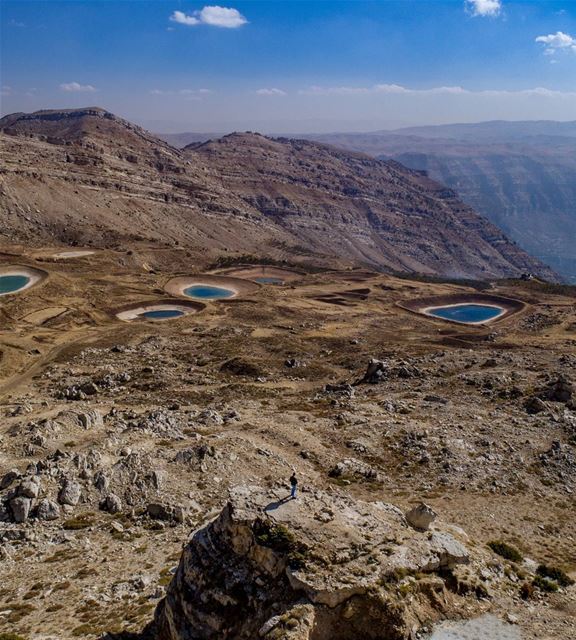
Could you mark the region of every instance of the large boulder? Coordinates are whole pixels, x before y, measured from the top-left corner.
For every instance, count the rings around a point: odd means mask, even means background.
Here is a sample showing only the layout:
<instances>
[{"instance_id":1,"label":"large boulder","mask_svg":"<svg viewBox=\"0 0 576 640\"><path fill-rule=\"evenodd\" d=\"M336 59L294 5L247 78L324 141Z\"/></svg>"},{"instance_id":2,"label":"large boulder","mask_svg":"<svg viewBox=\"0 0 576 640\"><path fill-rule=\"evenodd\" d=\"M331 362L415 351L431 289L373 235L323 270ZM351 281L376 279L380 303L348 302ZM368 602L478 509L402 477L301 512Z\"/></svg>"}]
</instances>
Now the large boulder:
<instances>
[{"instance_id":1,"label":"large boulder","mask_svg":"<svg viewBox=\"0 0 576 640\"><path fill-rule=\"evenodd\" d=\"M116 495L111 493L105 497L101 504L101 508L106 511L112 514L119 513L122 509L122 500Z\"/></svg>"},{"instance_id":2,"label":"large boulder","mask_svg":"<svg viewBox=\"0 0 576 640\"><path fill-rule=\"evenodd\" d=\"M372 358L369 362L364 376L360 382L374 384L381 382L386 378L389 368L387 363L383 361Z\"/></svg>"},{"instance_id":3,"label":"large boulder","mask_svg":"<svg viewBox=\"0 0 576 640\"><path fill-rule=\"evenodd\" d=\"M4 474L0 480L0 490L3 490L9 487L13 482L21 477L20 472L16 469L12 469Z\"/></svg>"},{"instance_id":4,"label":"large boulder","mask_svg":"<svg viewBox=\"0 0 576 640\"><path fill-rule=\"evenodd\" d=\"M369 640L404 640L414 634L423 620L439 619L452 598L444 582L445 572L469 561L469 551L452 534L438 529L431 533L414 530L397 507L381 502L359 502L345 495L315 491L303 492L298 500L287 500L283 490L267 491L251 485L231 489L229 502L216 519L195 532L186 547L165 599L158 606L151 631L157 640L236 640L240 638L265 638L283 640L310 640L314 638L365 638ZM416 597L406 601L396 587L405 575L410 577L410 590Z\"/></svg>"},{"instance_id":5,"label":"large boulder","mask_svg":"<svg viewBox=\"0 0 576 640\"><path fill-rule=\"evenodd\" d=\"M38 496L40 491L40 481L38 477L34 477L25 480L21 482L17 489L17 495L27 497L35 500Z\"/></svg>"},{"instance_id":6,"label":"large boulder","mask_svg":"<svg viewBox=\"0 0 576 640\"><path fill-rule=\"evenodd\" d=\"M79 483L68 478L64 480L58 495L58 501L64 505L75 506L79 503L81 496L81 487Z\"/></svg>"},{"instance_id":7,"label":"large boulder","mask_svg":"<svg viewBox=\"0 0 576 640\"><path fill-rule=\"evenodd\" d=\"M428 505L421 503L406 513L406 519L410 525L419 530L425 530L429 529L431 523L436 519L437 515L435 511Z\"/></svg>"},{"instance_id":8,"label":"large boulder","mask_svg":"<svg viewBox=\"0 0 576 640\"><path fill-rule=\"evenodd\" d=\"M25 522L28 518L30 512L32 501L31 499L23 496L18 496L10 500L10 508L12 512L13 520L17 523L21 523Z\"/></svg>"},{"instance_id":9,"label":"large boulder","mask_svg":"<svg viewBox=\"0 0 576 640\"><path fill-rule=\"evenodd\" d=\"M59 505L55 502L45 498L39 502L36 511L36 516L39 520L50 521L58 519L60 516L60 509Z\"/></svg>"}]
</instances>

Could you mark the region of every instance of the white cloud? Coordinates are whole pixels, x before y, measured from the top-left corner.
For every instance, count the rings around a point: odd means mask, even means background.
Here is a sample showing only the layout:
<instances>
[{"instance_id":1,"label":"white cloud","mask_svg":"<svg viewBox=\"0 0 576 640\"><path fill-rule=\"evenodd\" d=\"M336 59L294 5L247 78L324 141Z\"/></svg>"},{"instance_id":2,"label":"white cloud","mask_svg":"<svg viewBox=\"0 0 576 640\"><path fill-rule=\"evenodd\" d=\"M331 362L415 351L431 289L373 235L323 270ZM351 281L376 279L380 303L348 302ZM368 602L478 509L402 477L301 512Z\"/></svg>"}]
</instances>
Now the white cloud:
<instances>
[{"instance_id":1,"label":"white cloud","mask_svg":"<svg viewBox=\"0 0 576 640\"><path fill-rule=\"evenodd\" d=\"M516 90L472 90L457 86L445 86L422 89L413 89L395 84L377 84L369 87L348 87L344 86L334 87L325 87L315 86L298 91L301 95L324 96L337 95L346 96L369 95L447 95L488 96L529 96L552 97L576 97L576 92L565 92L539 87Z\"/></svg>"},{"instance_id":2,"label":"white cloud","mask_svg":"<svg viewBox=\"0 0 576 640\"><path fill-rule=\"evenodd\" d=\"M276 88L261 88L263 89L258 89L256 92L257 95L268 96L283 96L287 95L286 92L280 89Z\"/></svg>"},{"instance_id":3,"label":"white cloud","mask_svg":"<svg viewBox=\"0 0 576 640\"><path fill-rule=\"evenodd\" d=\"M546 55L553 55L561 51L576 52L576 38L575 38L568 34L559 31L553 34L539 36L534 40L538 43L545 44L545 49L544 51Z\"/></svg>"},{"instance_id":4,"label":"white cloud","mask_svg":"<svg viewBox=\"0 0 576 640\"><path fill-rule=\"evenodd\" d=\"M236 9L217 6L204 6L200 11L195 11L189 15L181 11L174 11L170 17L171 21L188 26L196 26L201 24L223 28L237 28L242 26L248 22L246 18Z\"/></svg>"},{"instance_id":5,"label":"white cloud","mask_svg":"<svg viewBox=\"0 0 576 640\"><path fill-rule=\"evenodd\" d=\"M456 94L470 93L469 91L458 86L437 87L428 89L412 89L396 84L379 84L369 87L348 87L344 86L336 87L326 87L314 86L299 92L304 95L355 95L378 94Z\"/></svg>"},{"instance_id":6,"label":"white cloud","mask_svg":"<svg viewBox=\"0 0 576 640\"><path fill-rule=\"evenodd\" d=\"M195 15L190 16L181 11L174 11L170 18L171 21L188 26L194 26L200 24L200 19L194 16Z\"/></svg>"},{"instance_id":7,"label":"white cloud","mask_svg":"<svg viewBox=\"0 0 576 640\"><path fill-rule=\"evenodd\" d=\"M67 92L81 92L92 93L98 91L95 87L91 85L83 85L77 82L66 83L60 84L60 90Z\"/></svg>"},{"instance_id":8,"label":"white cloud","mask_svg":"<svg viewBox=\"0 0 576 640\"><path fill-rule=\"evenodd\" d=\"M465 0L466 5L474 16L487 17L494 17L499 15L502 8L502 4L501 0Z\"/></svg>"},{"instance_id":9,"label":"white cloud","mask_svg":"<svg viewBox=\"0 0 576 640\"><path fill-rule=\"evenodd\" d=\"M154 89L150 90L150 95L167 96L175 96L194 97L198 97L211 94L214 92L210 89L204 88L199 89L191 89L169 90Z\"/></svg>"},{"instance_id":10,"label":"white cloud","mask_svg":"<svg viewBox=\"0 0 576 640\"><path fill-rule=\"evenodd\" d=\"M1 87L0 94L2 96L10 96L14 94L12 87L8 86L9 85L4 85Z\"/></svg>"}]
</instances>

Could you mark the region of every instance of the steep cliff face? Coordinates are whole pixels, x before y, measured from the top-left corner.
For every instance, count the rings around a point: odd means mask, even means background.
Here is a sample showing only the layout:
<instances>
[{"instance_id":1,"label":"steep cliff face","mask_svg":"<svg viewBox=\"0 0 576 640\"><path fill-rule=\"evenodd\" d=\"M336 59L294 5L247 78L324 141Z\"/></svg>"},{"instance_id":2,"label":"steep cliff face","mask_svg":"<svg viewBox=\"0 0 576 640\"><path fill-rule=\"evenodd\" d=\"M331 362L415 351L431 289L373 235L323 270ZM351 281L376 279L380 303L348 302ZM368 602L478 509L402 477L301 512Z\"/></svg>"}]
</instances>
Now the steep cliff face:
<instances>
[{"instance_id":1,"label":"steep cliff face","mask_svg":"<svg viewBox=\"0 0 576 640\"><path fill-rule=\"evenodd\" d=\"M330 250L340 255L352 254L368 263L400 270L441 273L460 276L490 277L496 273L511 275L520 269L553 275L506 238L500 230L460 201L453 191L423 175L396 162L377 161L363 154L347 152L309 141L266 138L256 134L234 134L183 150L189 158L198 158L217 170L223 187L239 196L251 208L256 209L267 219L312 245L317 253Z\"/></svg>"},{"instance_id":2,"label":"steep cliff face","mask_svg":"<svg viewBox=\"0 0 576 640\"><path fill-rule=\"evenodd\" d=\"M421 626L423 620L434 621L452 611L458 597L449 593L447 586L458 583L457 573L465 569L468 590L472 591L477 564L463 544L441 528L422 532L409 526L401 511L389 504L357 502L350 498L317 491L302 494L297 500L286 500L281 493L267 492L258 487L243 486L232 489L229 503L215 520L195 533L185 548L178 568L164 599L159 605L151 631L157 640L244 639L354 640L360 637L378 640L405 640Z\"/></svg>"},{"instance_id":3,"label":"steep cliff face","mask_svg":"<svg viewBox=\"0 0 576 640\"><path fill-rule=\"evenodd\" d=\"M572 240L576 235L576 122L488 122L487 123L422 127L386 132L317 135L312 138L349 150L365 152L382 159L394 159L413 169L427 171L430 176L454 190L462 200L495 224L531 254L537 256L567 277L576 281L576 256Z\"/></svg>"},{"instance_id":4,"label":"steep cliff face","mask_svg":"<svg viewBox=\"0 0 576 640\"><path fill-rule=\"evenodd\" d=\"M308 260L331 266L370 265L374 268L480 278L513 276L529 270L551 279L555 274L509 241L504 234L457 199L453 191L397 163L385 162L305 141L274 140L255 134L237 134L180 151L101 108L14 114L0 120L0 150L6 160L0 179L0 219L5 239L35 243L54 241L109 246L128 240L177 244L192 251L200 264L207 264L227 251L269 256L277 259Z\"/></svg>"}]
</instances>

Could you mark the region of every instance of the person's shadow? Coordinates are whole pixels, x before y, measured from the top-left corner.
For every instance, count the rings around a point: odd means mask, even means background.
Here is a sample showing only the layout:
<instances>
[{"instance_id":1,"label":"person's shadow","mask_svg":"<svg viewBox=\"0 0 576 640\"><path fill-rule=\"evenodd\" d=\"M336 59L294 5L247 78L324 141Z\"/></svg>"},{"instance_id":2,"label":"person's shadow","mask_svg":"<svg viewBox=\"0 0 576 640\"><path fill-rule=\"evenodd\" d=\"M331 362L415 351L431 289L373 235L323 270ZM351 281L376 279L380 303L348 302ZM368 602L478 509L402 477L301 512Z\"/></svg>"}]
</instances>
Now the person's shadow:
<instances>
[{"instance_id":1,"label":"person's shadow","mask_svg":"<svg viewBox=\"0 0 576 640\"><path fill-rule=\"evenodd\" d=\"M277 501L269 503L264 509L265 512L275 510L277 509L291 500L291 495L287 495L287 496Z\"/></svg>"}]
</instances>

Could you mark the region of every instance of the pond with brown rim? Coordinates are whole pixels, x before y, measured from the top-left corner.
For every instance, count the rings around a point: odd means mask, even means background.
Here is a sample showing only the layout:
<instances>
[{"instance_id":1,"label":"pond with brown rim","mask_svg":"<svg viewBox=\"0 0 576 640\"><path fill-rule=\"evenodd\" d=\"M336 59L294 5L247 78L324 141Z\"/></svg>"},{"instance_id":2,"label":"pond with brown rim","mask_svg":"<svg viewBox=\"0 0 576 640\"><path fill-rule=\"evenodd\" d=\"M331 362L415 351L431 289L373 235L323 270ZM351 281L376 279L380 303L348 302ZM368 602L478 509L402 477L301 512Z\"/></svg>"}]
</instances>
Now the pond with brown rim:
<instances>
[{"instance_id":1,"label":"pond with brown rim","mask_svg":"<svg viewBox=\"0 0 576 640\"><path fill-rule=\"evenodd\" d=\"M41 270L25 266L7 266L5 267L0 267L0 296L18 293L30 288L47 277L47 273Z\"/></svg>"},{"instance_id":2,"label":"pond with brown rim","mask_svg":"<svg viewBox=\"0 0 576 640\"><path fill-rule=\"evenodd\" d=\"M113 312L118 319L125 321L133 321L137 320L154 322L171 320L181 318L188 315L197 313L204 309L205 305L191 301L187 302L179 300L160 300L143 302L118 309Z\"/></svg>"},{"instance_id":3,"label":"pond with brown rim","mask_svg":"<svg viewBox=\"0 0 576 640\"><path fill-rule=\"evenodd\" d=\"M198 300L207 301L231 300L243 295L253 293L259 289L259 285L252 281L221 275L202 274L193 276L180 276L172 279L167 282L164 288L169 294L181 296Z\"/></svg>"},{"instance_id":4,"label":"pond with brown rim","mask_svg":"<svg viewBox=\"0 0 576 640\"><path fill-rule=\"evenodd\" d=\"M518 300L489 294L459 293L434 296L399 302L399 306L408 310L430 317L454 323L469 325L484 325L510 316L524 309L527 304Z\"/></svg>"}]
</instances>

